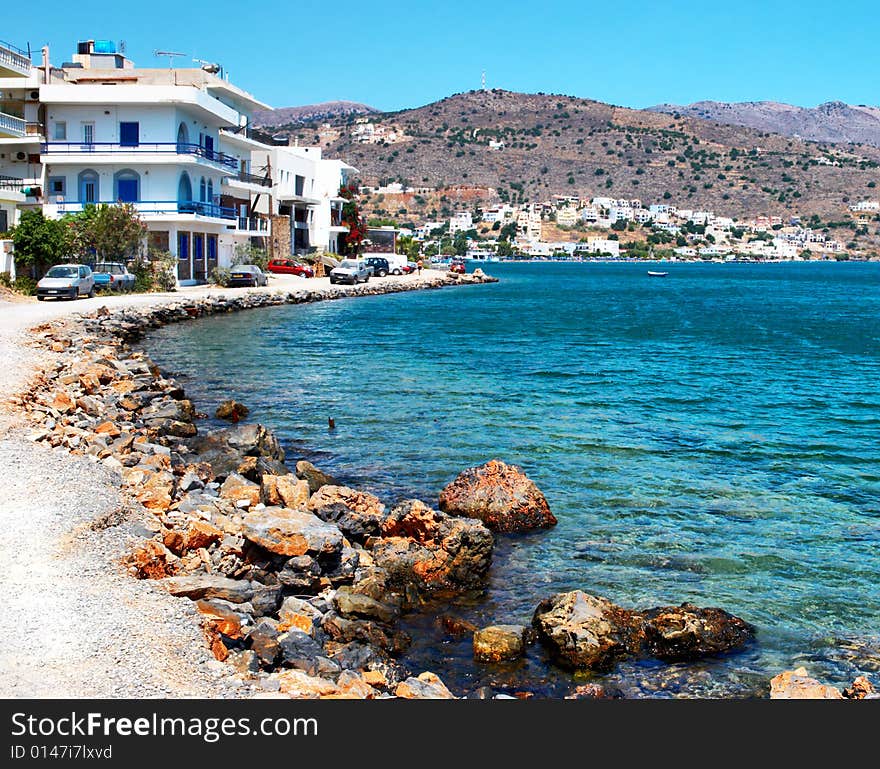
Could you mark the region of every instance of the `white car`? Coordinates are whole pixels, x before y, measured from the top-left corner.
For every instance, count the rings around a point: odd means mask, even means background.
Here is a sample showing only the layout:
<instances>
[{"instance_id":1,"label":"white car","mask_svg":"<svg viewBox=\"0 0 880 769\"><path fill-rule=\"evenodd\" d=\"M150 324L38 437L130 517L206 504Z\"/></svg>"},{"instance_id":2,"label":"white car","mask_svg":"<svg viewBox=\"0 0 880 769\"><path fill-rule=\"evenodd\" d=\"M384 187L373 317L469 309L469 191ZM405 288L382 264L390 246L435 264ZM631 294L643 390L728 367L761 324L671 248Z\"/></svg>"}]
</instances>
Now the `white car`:
<instances>
[{"instance_id":1,"label":"white car","mask_svg":"<svg viewBox=\"0 0 880 769\"><path fill-rule=\"evenodd\" d=\"M93 297L95 292L95 284L92 271L87 265L75 264L54 265L37 284L37 299L41 301L47 298L61 298L76 299L82 295Z\"/></svg>"},{"instance_id":2,"label":"white car","mask_svg":"<svg viewBox=\"0 0 880 769\"><path fill-rule=\"evenodd\" d=\"M364 263L353 260L344 260L329 273L330 284L341 283L348 283L355 284L359 282L368 282L370 277L371 271L369 267Z\"/></svg>"}]
</instances>

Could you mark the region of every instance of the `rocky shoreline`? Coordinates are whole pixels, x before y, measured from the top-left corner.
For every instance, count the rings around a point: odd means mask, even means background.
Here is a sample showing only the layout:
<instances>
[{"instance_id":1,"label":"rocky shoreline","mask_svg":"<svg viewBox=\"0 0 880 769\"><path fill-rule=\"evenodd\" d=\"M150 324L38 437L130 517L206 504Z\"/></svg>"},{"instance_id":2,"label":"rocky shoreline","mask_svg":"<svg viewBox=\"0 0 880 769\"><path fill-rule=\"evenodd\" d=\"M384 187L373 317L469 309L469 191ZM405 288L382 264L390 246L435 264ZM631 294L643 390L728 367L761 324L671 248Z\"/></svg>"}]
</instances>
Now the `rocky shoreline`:
<instances>
[{"instance_id":1,"label":"rocky shoreline","mask_svg":"<svg viewBox=\"0 0 880 769\"><path fill-rule=\"evenodd\" d=\"M433 597L481 588L491 565L495 534L551 527L556 523L542 494L520 470L497 461L466 470L440 493L438 510L420 500L405 500L389 509L374 495L342 486L305 461L289 469L281 443L266 426L238 422L248 414L241 404L228 403L222 412L233 426L203 433L196 424L201 416L180 386L162 373L137 343L151 328L195 318L247 309L494 281L489 276L446 276L420 285L390 284L385 286L203 297L150 307L108 310L35 328L36 337L58 358L21 401L35 427L31 438L91 458L116 475L122 488L148 511L151 537L138 543L125 565L136 578L155 580L170 593L195 603L210 652L245 679L258 681L264 696L351 698L450 698L454 696L434 672L413 673L398 660L412 641L397 625L402 613L417 610ZM643 656L679 661L735 651L753 641L754 628L720 609L684 605L632 612L580 591L550 597L538 606L530 628L508 625L472 629L475 660L489 663L521 657L530 643L542 643L559 666L574 670L607 670L623 658ZM872 696L869 682L854 684L853 697ZM593 684L576 692L577 696L607 696Z\"/></svg>"}]
</instances>

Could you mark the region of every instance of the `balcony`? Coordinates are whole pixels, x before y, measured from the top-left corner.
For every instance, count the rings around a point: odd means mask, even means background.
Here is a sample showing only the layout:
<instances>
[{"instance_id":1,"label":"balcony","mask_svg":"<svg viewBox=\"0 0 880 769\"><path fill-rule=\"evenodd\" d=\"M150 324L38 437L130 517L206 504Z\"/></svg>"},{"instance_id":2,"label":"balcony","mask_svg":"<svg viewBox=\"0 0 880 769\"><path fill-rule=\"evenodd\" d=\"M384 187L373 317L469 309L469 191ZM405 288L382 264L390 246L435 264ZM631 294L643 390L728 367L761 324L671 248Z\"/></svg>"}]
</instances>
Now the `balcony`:
<instances>
[{"instance_id":1,"label":"balcony","mask_svg":"<svg viewBox=\"0 0 880 769\"><path fill-rule=\"evenodd\" d=\"M44 142L41 147L43 155L64 156L71 156L81 160L83 156L89 156L90 161L99 155L139 154L191 156L210 162L226 169L237 169L239 164L238 158L210 149L198 144L170 142L126 144L111 142L82 143L78 142Z\"/></svg>"},{"instance_id":2,"label":"balcony","mask_svg":"<svg viewBox=\"0 0 880 769\"><path fill-rule=\"evenodd\" d=\"M238 216L236 230L258 235L268 235L270 231L270 223L268 219L261 217L253 216L249 217L245 216Z\"/></svg>"},{"instance_id":3,"label":"balcony","mask_svg":"<svg viewBox=\"0 0 880 769\"><path fill-rule=\"evenodd\" d=\"M141 215L151 217L164 216L177 218L181 215L195 215L210 218L236 221L239 218L234 208L223 207L213 203L194 201L138 201L133 204ZM59 214L68 213L73 213L81 211L89 204L78 201L64 201L57 204ZM114 205L119 201L102 201L96 205Z\"/></svg>"},{"instance_id":4,"label":"balcony","mask_svg":"<svg viewBox=\"0 0 880 769\"><path fill-rule=\"evenodd\" d=\"M27 135L27 122L23 119L0 111L0 137L10 138L8 137L18 138Z\"/></svg>"},{"instance_id":5,"label":"balcony","mask_svg":"<svg viewBox=\"0 0 880 769\"><path fill-rule=\"evenodd\" d=\"M272 187L272 179L265 176L261 176L249 173L243 171L239 171L236 177L232 177L246 183L268 187Z\"/></svg>"},{"instance_id":6,"label":"balcony","mask_svg":"<svg viewBox=\"0 0 880 769\"><path fill-rule=\"evenodd\" d=\"M32 65L29 53L11 44L0 40L0 77L6 77L27 76L31 73Z\"/></svg>"}]
</instances>

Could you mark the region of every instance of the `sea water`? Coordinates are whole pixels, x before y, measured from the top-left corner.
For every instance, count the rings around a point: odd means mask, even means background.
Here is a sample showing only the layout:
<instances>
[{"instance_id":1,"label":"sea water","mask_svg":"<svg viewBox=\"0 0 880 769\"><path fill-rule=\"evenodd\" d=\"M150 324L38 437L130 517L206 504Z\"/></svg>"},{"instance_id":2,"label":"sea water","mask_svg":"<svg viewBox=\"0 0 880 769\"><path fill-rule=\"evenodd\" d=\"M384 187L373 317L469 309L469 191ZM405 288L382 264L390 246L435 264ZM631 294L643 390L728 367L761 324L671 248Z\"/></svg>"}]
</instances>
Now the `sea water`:
<instances>
[{"instance_id":1,"label":"sea water","mask_svg":"<svg viewBox=\"0 0 880 769\"><path fill-rule=\"evenodd\" d=\"M560 523L552 530L498 538L488 590L440 609L478 624L528 623L538 601L556 592L579 588L633 608L689 602L725 608L757 626L757 642L741 653L683 666L634 660L594 680L629 696L729 696L761 694L772 674L801 665L827 682L842 684L860 671L876 677L880 669L880 272L878 264L667 264L668 278L648 278L646 265L630 264L490 264L500 283L275 308L205 319L163 328L147 344L156 361L177 376L200 409L211 412L219 401L232 396L251 407L251 417L277 430L291 460L306 458L350 485L374 492L387 502L416 496L436 505L438 491L462 469L495 458L520 465L542 490ZM412 615L404 622L415 643L404 659L412 668L434 670L459 694L487 684L499 690L560 697L581 681L552 667L536 645L521 662L490 666L473 663L469 638L451 639L429 615Z\"/></svg>"}]
</instances>

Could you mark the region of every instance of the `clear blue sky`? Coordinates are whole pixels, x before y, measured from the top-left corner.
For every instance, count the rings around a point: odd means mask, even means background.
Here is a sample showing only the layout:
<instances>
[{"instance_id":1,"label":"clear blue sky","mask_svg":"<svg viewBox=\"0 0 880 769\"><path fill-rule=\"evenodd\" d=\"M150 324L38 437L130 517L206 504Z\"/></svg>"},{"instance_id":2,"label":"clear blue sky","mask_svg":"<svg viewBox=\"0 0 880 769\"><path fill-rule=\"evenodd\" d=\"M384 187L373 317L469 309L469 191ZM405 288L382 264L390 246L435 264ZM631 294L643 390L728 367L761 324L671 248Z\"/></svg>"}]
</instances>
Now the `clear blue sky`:
<instances>
[{"instance_id":1,"label":"clear blue sky","mask_svg":"<svg viewBox=\"0 0 880 769\"><path fill-rule=\"evenodd\" d=\"M13 3L4 8L0 38L23 47L51 45L53 64L68 60L78 39L125 40L128 54L140 66L165 66L168 60L153 57L155 48L185 52L181 67L194 57L221 62L235 83L275 107L342 99L365 102L385 111L417 106L457 92L478 88L482 70L487 72L487 86L529 92L563 93L633 107L711 99L725 101L774 100L809 106L828 100L880 104L880 49L875 2L861 0L830 6L817 0L716 2L543 0L496 2L404 2L398 0L346 3L307 0L273 3L221 0L206 4L164 0L127 4L102 0L77 6L50 0L41 4Z\"/></svg>"}]
</instances>

